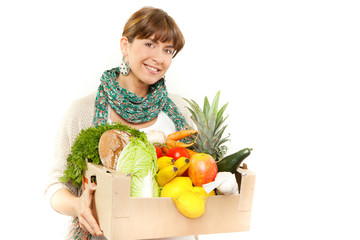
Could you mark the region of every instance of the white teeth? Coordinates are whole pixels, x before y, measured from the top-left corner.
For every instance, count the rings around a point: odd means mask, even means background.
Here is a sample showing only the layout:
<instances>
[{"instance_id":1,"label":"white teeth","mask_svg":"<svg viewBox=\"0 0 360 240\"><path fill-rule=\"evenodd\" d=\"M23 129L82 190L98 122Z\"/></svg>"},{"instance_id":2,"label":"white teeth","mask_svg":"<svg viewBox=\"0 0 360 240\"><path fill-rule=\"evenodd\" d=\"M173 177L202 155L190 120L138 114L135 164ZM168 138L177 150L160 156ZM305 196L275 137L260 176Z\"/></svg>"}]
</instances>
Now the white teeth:
<instances>
[{"instance_id":1,"label":"white teeth","mask_svg":"<svg viewBox=\"0 0 360 240\"><path fill-rule=\"evenodd\" d=\"M154 71L159 71L159 69L151 67L152 66L145 65L149 70Z\"/></svg>"}]
</instances>

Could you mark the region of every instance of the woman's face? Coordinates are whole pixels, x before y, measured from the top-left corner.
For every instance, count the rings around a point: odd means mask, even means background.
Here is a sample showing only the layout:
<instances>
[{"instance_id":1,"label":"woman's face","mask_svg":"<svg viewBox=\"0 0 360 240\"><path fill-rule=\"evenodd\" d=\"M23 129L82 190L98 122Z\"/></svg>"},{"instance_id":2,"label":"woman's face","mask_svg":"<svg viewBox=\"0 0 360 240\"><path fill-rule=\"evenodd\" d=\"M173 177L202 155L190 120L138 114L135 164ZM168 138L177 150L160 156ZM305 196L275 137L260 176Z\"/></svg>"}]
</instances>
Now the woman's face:
<instances>
[{"instance_id":1,"label":"woman's face","mask_svg":"<svg viewBox=\"0 0 360 240\"><path fill-rule=\"evenodd\" d=\"M131 70L130 74L131 74L143 83L147 85L151 85L155 83L164 76L168 69L172 61L174 49L172 42L166 42L154 41L152 36L148 39L136 39L131 43L127 42L126 52L127 56L125 56L130 66Z\"/></svg>"}]
</instances>

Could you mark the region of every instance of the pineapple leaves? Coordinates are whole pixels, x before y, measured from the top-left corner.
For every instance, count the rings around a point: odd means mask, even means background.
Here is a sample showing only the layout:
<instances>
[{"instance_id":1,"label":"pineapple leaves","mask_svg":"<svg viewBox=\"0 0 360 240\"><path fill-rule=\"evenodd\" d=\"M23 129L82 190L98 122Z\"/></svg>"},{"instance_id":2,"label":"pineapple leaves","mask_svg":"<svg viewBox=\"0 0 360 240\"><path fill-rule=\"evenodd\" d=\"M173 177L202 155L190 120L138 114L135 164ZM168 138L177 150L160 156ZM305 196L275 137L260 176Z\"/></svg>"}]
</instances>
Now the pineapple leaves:
<instances>
[{"instance_id":1,"label":"pineapple leaves","mask_svg":"<svg viewBox=\"0 0 360 240\"><path fill-rule=\"evenodd\" d=\"M214 98L210 108L210 113L216 113L218 109L220 95L220 91L218 91Z\"/></svg>"},{"instance_id":2,"label":"pineapple leaves","mask_svg":"<svg viewBox=\"0 0 360 240\"><path fill-rule=\"evenodd\" d=\"M205 96L204 100L203 111L204 115L206 116L208 113L210 109L210 105L207 97Z\"/></svg>"},{"instance_id":3,"label":"pineapple leaves","mask_svg":"<svg viewBox=\"0 0 360 240\"><path fill-rule=\"evenodd\" d=\"M201 122L205 121L206 117L205 113L202 112L200 106L193 100L189 101L185 99L188 102L192 109L188 108L192 114L192 116L197 122Z\"/></svg>"},{"instance_id":4,"label":"pineapple leaves","mask_svg":"<svg viewBox=\"0 0 360 240\"><path fill-rule=\"evenodd\" d=\"M203 109L193 100L189 100L185 99L189 105L188 109L192 115L191 118L196 126L199 132L196 138L194 139L195 143L193 146L193 149L198 152L202 152L207 153L211 155L216 159L220 159L226 154L227 148L224 144L229 140L229 136L223 137L227 125L224 125L225 121L228 117L228 115L224 116L224 113L229 103L224 104L218 111L219 107L220 91L218 91L215 96L210 105L208 97L204 97Z\"/></svg>"},{"instance_id":5,"label":"pineapple leaves","mask_svg":"<svg viewBox=\"0 0 360 240\"><path fill-rule=\"evenodd\" d=\"M223 116L223 114L228 105L228 103L226 103L219 111L217 114L216 121L217 122L219 122ZM225 121L225 119L229 116L227 115L223 121Z\"/></svg>"}]
</instances>

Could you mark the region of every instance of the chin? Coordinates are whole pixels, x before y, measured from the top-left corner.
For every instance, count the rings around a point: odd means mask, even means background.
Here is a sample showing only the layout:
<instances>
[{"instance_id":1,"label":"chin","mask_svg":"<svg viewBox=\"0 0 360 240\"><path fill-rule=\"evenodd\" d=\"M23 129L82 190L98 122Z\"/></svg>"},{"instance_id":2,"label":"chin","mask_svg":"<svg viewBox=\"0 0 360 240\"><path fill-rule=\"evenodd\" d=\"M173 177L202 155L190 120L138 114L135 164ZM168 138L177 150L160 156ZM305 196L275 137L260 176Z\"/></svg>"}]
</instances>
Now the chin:
<instances>
[{"instance_id":1,"label":"chin","mask_svg":"<svg viewBox=\"0 0 360 240\"><path fill-rule=\"evenodd\" d=\"M162 77L157 77L159 78L150 78L149 80L149 78L142 80L142 82L148 85L152 85L158 82L161 78Z\"/></svg>"}]
</instances>

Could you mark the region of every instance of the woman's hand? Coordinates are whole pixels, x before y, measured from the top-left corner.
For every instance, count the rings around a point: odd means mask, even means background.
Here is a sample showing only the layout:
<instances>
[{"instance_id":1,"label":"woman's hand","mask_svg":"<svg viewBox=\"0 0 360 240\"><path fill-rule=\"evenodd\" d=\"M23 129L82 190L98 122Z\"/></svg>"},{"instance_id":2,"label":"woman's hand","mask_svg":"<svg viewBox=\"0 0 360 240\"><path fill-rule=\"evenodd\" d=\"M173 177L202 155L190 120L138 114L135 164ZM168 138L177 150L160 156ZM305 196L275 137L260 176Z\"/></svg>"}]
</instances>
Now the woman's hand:
<instances>
[{"instance_id":1,"label":"woman's hand","mask_svg":"<svg viewBox=\"0 0 360 240\"><path fill-rule=\"evenodd\" d=\"M85 189L85 190L79 199L78 216L81 228L86 230L90 232L93 236L103 236L103 233L93 215L91 207L92 202L94 197L94 193L96 189L96 185L95 183L91 183L88 188Z\"/></svg>"}]
</instances>

